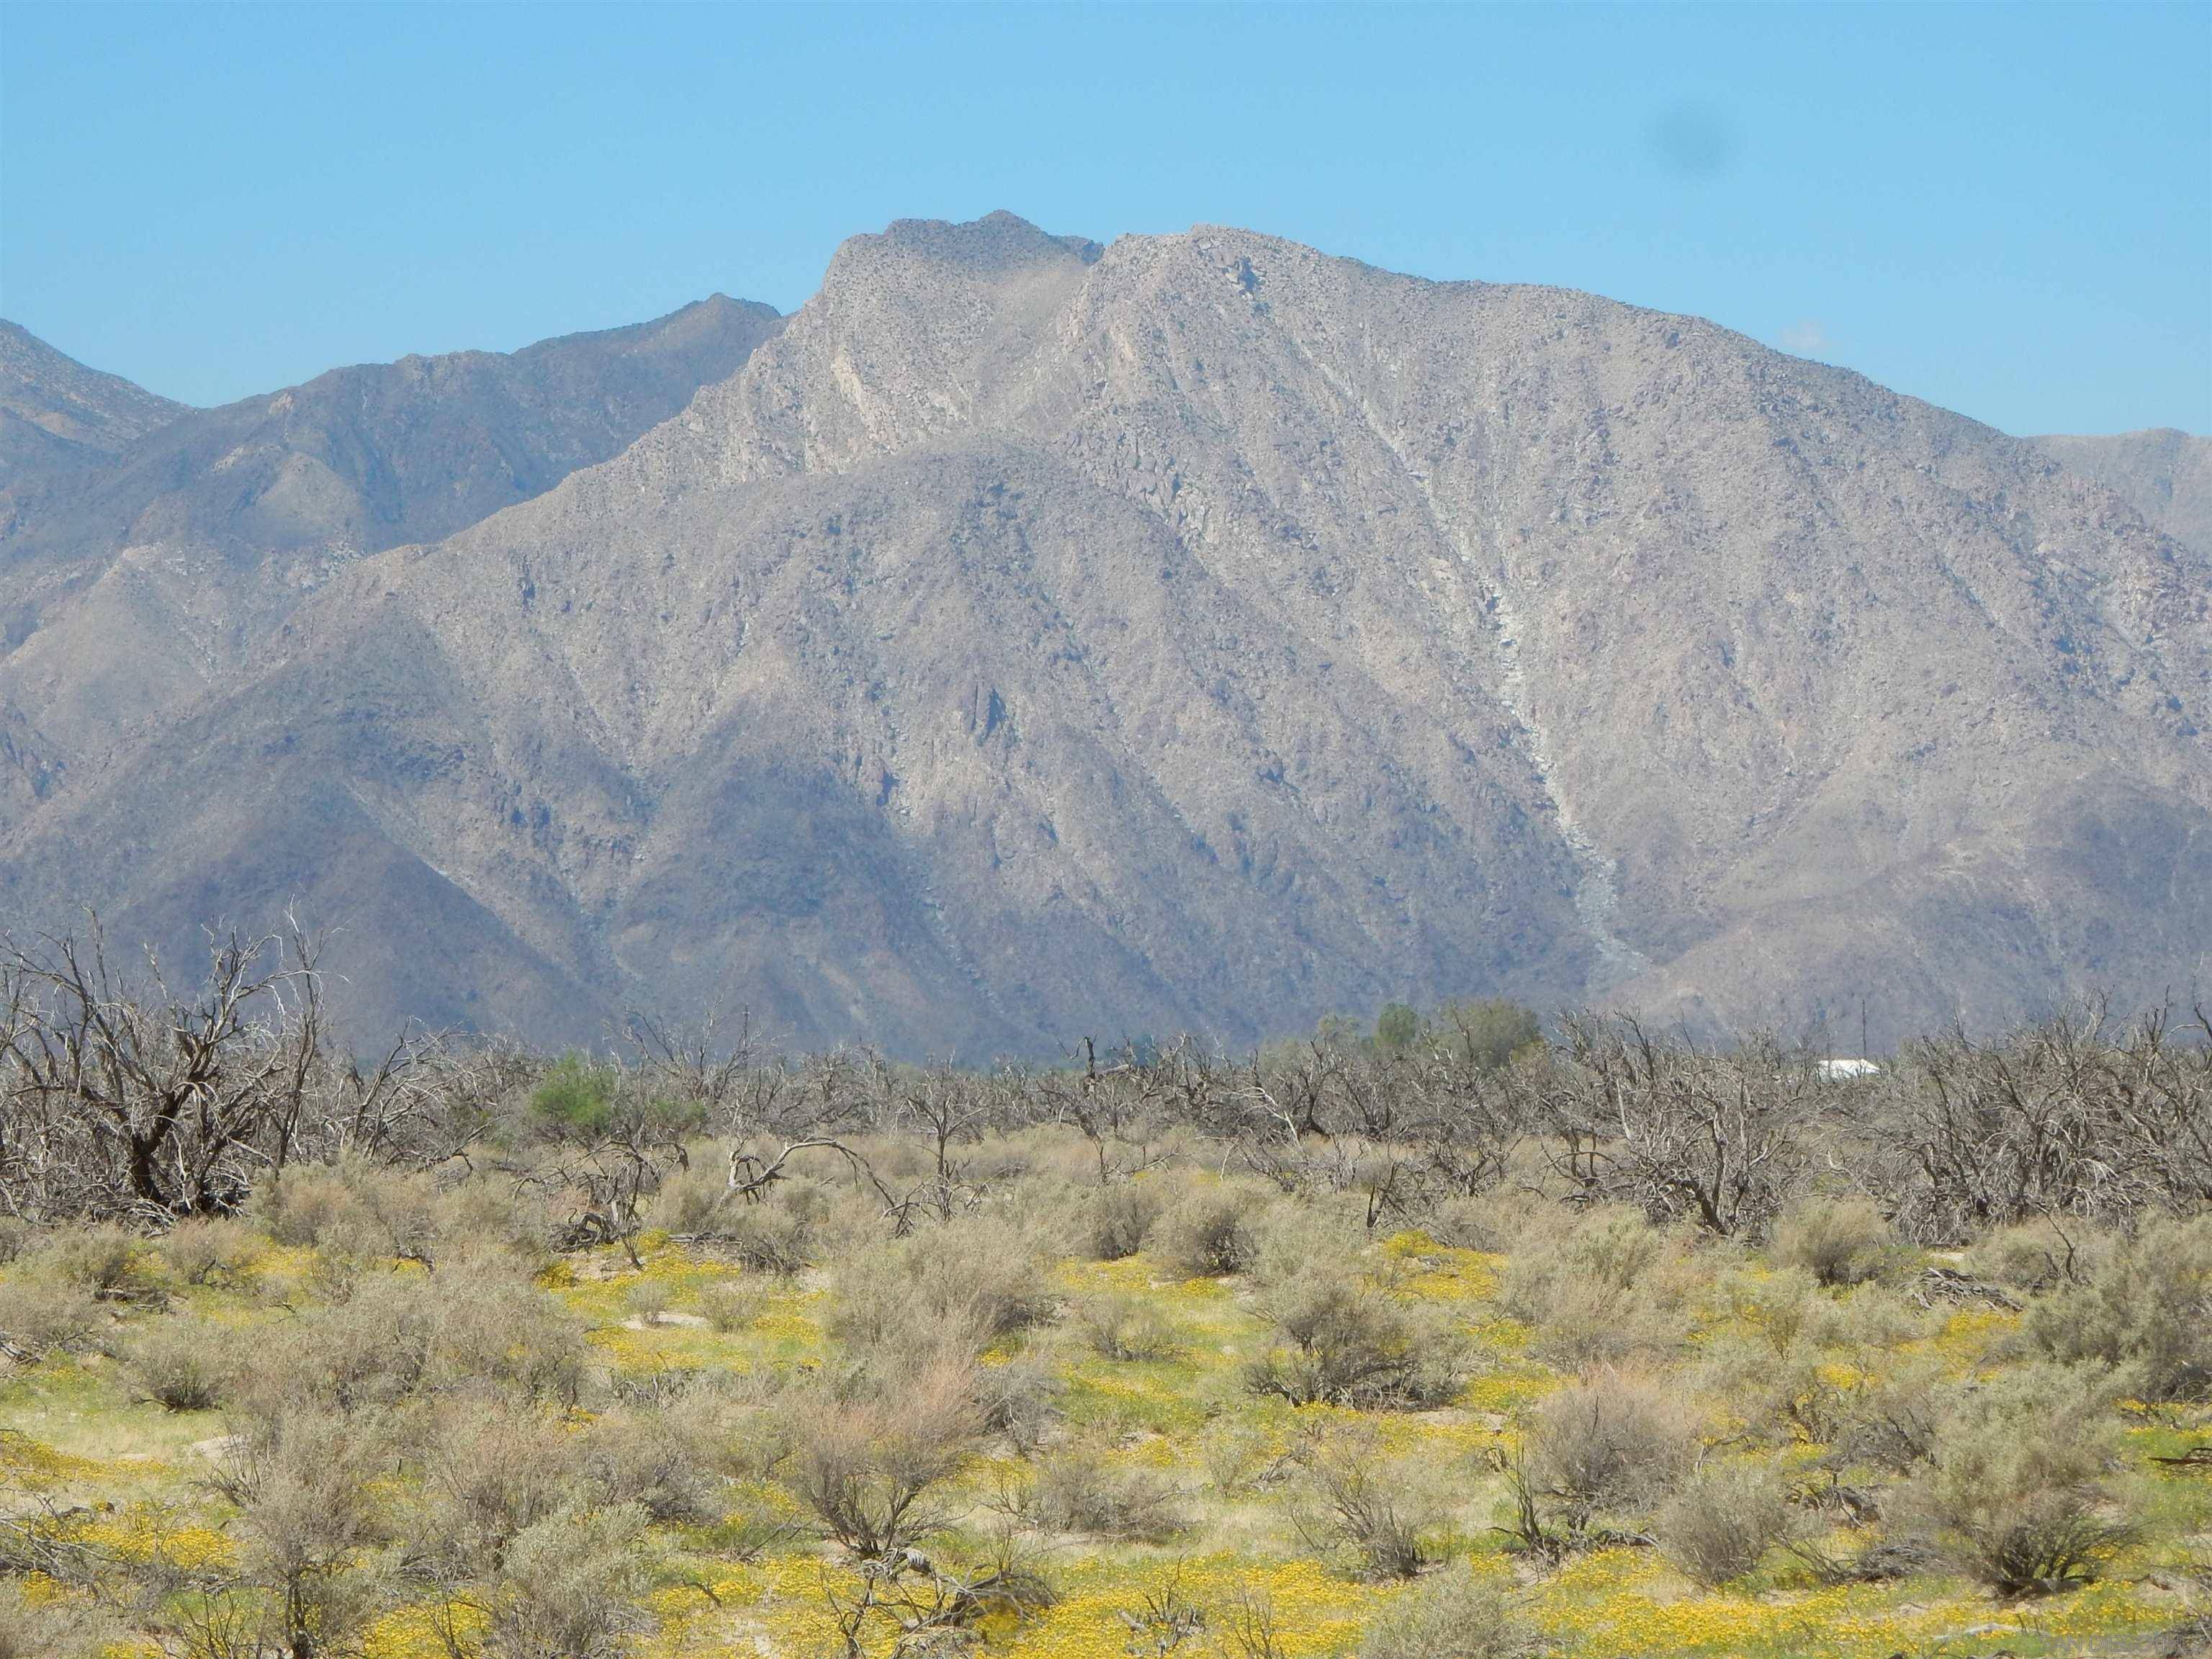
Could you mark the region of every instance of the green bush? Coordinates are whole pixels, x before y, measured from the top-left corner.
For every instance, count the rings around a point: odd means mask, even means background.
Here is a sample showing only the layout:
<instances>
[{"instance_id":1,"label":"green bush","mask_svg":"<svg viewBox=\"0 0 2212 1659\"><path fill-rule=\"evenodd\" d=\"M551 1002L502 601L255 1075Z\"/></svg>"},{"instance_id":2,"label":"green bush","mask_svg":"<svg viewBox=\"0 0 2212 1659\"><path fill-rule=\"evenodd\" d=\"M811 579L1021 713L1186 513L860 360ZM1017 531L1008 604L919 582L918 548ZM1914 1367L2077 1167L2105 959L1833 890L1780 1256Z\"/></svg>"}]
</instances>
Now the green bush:
<instances>
[{"instance_id":1,"label":"green bush","mask_svg":"<svg viewBox=\"0 0 2212 1659\"><path fill-rule=\"evenodd\" d=\"M1542 1043L1540 1022L1534 1012L1508 999L1495 998L1445 1005L1438 1012L1431 1029L1431 1041L1453 1060L1480 1071L1498 1070L1510 1064L1515 1056Z\"/></svg>"},{"instance_id":2,"label":"green bush","mask_svg":"<svg viewBox=\"0 0 2212 1659\"><path fill-rule=\"evenodd\" d=\"M612 1067L595 1063L584 1055L571 1051L550 1066L530 1097L529 1106L533 1117L550 1132L590 1138L605 1133L613 1121L618 1076Z\"/></svg>"},{"instance_id":3,"label":"green bush","mask_svg":"<svg viewBox=\"0 0 2212 1659\"><path fill-rule=\"evenodd\" d=\"M1400 1054L1413 1047L1421 1036L1421 1021L1417 1011L1409 1005L1400 1002L1386 1004L1379 1012L1376 1023L1376 1040L1377 1047L1386 1054Z\"/></svg>"}]
</instances>

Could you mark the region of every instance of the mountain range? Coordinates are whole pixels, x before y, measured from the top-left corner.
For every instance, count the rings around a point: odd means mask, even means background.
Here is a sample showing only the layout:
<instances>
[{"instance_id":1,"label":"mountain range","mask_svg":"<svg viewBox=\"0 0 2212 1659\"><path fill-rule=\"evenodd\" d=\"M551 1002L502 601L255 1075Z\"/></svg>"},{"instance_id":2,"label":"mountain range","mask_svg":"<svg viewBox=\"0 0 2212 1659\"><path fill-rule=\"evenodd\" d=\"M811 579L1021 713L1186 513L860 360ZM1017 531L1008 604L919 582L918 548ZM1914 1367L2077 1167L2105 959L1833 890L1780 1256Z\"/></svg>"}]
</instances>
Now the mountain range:
<instances>
[{"instance_id":1,"label":"mountain range","mask_svg":"<svg viewBox=\"0 0 2212 1659\"><path fill-rule=\"evenodd\" d=\"M905 1054L1057 1053L1070 1039L1195 1030L1240 1044L1340 1010L1473 994L1627 1006L1707 1030L1821 1021L1882 1041L1953 1015L1984 1026L2094 988L2141 1003L2212 980L2212 467L2202 437L2017 438L1707 323L1549 287L1416 280L1231 228L1090 243L1000 213L967 225L908 220L841 246L814 297L790 317L717 297L652 324L530 347L349 369L217 410L186 410L73 363L11 326L0 349L0 890L19 933L98 908L109 932L178 957L216 916L264 926L286 907L337 929L329 955L365 1028L404 1018L587 1042L624 1006L736 1006L797 1045L865 1037Z\"/></svg>"}]
</instances>

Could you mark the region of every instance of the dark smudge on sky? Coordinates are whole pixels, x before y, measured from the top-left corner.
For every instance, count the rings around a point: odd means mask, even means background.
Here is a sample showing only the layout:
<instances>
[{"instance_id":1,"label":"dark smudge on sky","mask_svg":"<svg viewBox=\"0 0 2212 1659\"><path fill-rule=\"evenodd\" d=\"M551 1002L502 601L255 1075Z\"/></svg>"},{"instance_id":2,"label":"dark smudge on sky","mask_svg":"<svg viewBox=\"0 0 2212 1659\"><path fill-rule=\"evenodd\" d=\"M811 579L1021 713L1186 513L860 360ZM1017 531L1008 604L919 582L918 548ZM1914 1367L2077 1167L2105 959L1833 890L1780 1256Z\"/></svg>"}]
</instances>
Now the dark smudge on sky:
<instances>
[{"instance_id":1,"label":"dark smudge on sky","mask_svg":"<svg viewBox=\"0 0 2212 1659\"><path fill-rule=\"evenodd\" d=\"M1687 102L1669 107L1653 118L1646 132L1651 154L1668 170L1687 178L1709 178L1726 171L1734 161L1738 145L1735 128L1723 113L1709 106Z\"/></svg>"}]
</instances>

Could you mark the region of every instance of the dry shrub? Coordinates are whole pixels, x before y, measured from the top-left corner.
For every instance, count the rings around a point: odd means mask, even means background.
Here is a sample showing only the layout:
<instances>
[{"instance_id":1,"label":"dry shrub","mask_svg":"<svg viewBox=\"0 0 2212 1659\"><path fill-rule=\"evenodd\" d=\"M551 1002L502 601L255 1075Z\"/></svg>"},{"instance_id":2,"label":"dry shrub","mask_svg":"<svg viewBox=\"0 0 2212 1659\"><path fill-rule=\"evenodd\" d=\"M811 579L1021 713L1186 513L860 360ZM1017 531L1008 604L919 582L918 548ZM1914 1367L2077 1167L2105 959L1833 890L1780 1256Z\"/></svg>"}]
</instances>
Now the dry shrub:
<instances>
[{"instance_id":1,"label":"dry shrub","mask_svg":"<svg viewBox=\"0 0 2212 1659\"><path fill-rule=\"evenodd\" d=\"M1735 1328L1771 1357L1779 1358L1803 1349L1825 1346L1841 1339L1847 1322L1837 1298L1824 1292L1814 1275L1803 1267L1791 1267L1767 1272L1745 1268L1722 1273L1716 1286L1727 1301Z\"/></svg>"},{"instance_id":2,"label":"dry shrub","mask_svg":"<svg viewBox=\"0 0 2212 1659\"><path fill-rule=\"evenodd\" d=\"M277 1243L319 1249L339 1256L433 1261L440 1239L440 1201L434 1182L428 1176L392 1170L350 1157L337 1164L290 1164L256 1192L255 1206L263 1227Z\"/></svg>"},{"instance_id":3,"label":"dry shrub","mask_svg":"<svg viewBox=\"0 0 2212 1659\"><path fill-rule=\"evenodd\" d=\"M1531 1213L1532 1234L1511 1258L1501 1287L1501 1301L1509 1312L1536 1327L1530 1351L1561 1369L1579 1370L1677 1347L1685 1332L1680 1304L1690 1286L1686 1267L1674 1241L1655 1227L1638 1211L1605 1205L1565 1221L1554 1209Z\"/></svg>"},{"instance_id":4,"label":"dry shrub","mask_svg":"<svg viewBox=\"0 0 2212 1659\"><path fill-rule=\"evenodd\" d=\"M2147 1399L2193 1399L2212 1395L2212 1215L2185 1221L2159 1218L2148 1221L2133 1238L2118 1241L2083 1283L2059 1285L2030 1306L2025 1325L2029 1339L2045 1354L2063 1361L2093 1359L2127 1368L2127 1386Z\"/></svg>"},{"instance_id":5,"label":"dry shrub","mask_svg":"<svg viewBox=\"0 0 2212 1659\"><path fill-rule=\"evenodd\" d=\"M541 1197L530 1189L469 1181L438 1195L434 1224L442 1246L441 1267L448 1264L443 1258L466 1258L471 1266L483 1260L492 1261L503 1274L533 1279L556 1259L553 1242L562 1221Z\"/></svg>"},{"instance_id":6,"label":"dry shrub","mask_svg":"<svg viewBox=\"0 0 2212 1659\"><path fill-rule=\"evenodd\" d=\"M1194 1185L1162 1214L1157 1227L1157 1249L1163 1264L1185 1278L1217 1277L1248 1272L1257 1263L1260 1240L1255 1221L1265 1208L1266 1196L1247 1187L1221 1182Z\"/></svg>"},{"instance_id":7,"label":"dry shrub","mask_svg":"<svg viewBox=\"0 0 2212 1659\"><path fill-rule=\"evenodd\" d=\"M120 1650L119 1633L100 1610L71 1601L65 1601L45 1597L33 1601L22 1585L0 1577L0 1659L93 1659Z\"/></svg>"},{"instance_id":8,"label":"dry shrub","mask_svg":"<svg viewBox=\"0 0 2212 1659\"><path fill-rule=\"evenodd\" d=\"M1421 1535L1436 1520L1436 1509L1410 1467L1389 1460L1373 1428L1364 1425L1310 1434L1294 1453L1303 1487L1292 1507L1292 1522L1310 1549L1326 1557L1347 1558L1360 1573L1376 1578L1407 1578L1418 1573L1429 1556Z\"/></svg>"},{"instance_id":9,"label":"dry shrub","mask_svg":"<svg viewBox=\"0 0 2212 1659\"><path fill-rule=\"evenodd\" d=\"M1155 1186L1124 1180L1095 1188L1085 1201L1080 1214L1082 1247L1092 1258L1102 1261L1121 1260L1142 1250L1158 1218L1162 1202Z\"/></svg>"},{"instance_id":10,"label":"dry shrub","mask_svg":"<svg viewBox=\"0 0 2212 1659\"><path fill-rule=\"evenodd\" d=\"M35 1255L0 1282L0 1339L37 1357L82 1346L102 1322L104 1317L91 1290L58 1278L35 1274Z\"/></svg>"},{"instance_id":11,"label":"dry shrub","mask_svg":"<svg viewBox=\"0 0 2212 1659\"><path fill-rule=\"evenodd\" d=\"M527 1396L574 1407L581 1400L592 1377L592 1359L580 1322L554 1297L527 1284L486 1278L442 1274L434 1283L434 1322L425 1377L432 1388L489 1382L504 1384Z\"/></svg>"},{"instance_id":12,"label":"dry shrub","mask_svg":"<svg viewBox=\"0 0 2212 1659\"><path fill-rule=\"evenodd\" d=\"M1510 1255L1527 1240L1531 1211L1548 1205L1548 1200L1493 1191L1474 1194L1454 1194L1436 1204L1427 1215L1425 1231L1441 1245L1491 1254Z\"/></svg>"},{"instance_id":13,"label":"dry shrub","mask_svg":"<svg viewBox=\"0 0 2212 1659\"><path fill-rule=\"evenodd\" d=\"M226 1401L240 1367L240 1334L189 1317L165 1316L131 1335L121 1352L122 1365L136 1399L159 1404L170 1413L210 1410Z\"/></svg>"},{"instance_id":14,"label":"dry shrub","mask_svg":"<svg viewBox=\"0 0 2212 1659\"><path fill-rule=\"evenodd\" d=\"M801 1273L823 1254L821 1224L829 1205L818 1188L799 1182L781 1183L765 1200L726 1207L720 1212L711 1237L722 1250L747 1270L784 1276Z\"/></svg>"},{"instance_id":15,"label":"dry shrub","mask_svg":"<svg viewBox=\"0 0 2212 1659\"><path fill-rule=\"evenodd\" d=\"M1709 1589L1747 1577L1771 1547L1789 1541L1797 1513L1790 1504L1786 1484L1774 1468L1765 1464L1741 1462L1700 1466L1677 1486L1658 1510L1657 1532L1663 1553L1685 1574Z\"/></svg>"},{"instance_id":16,"label":"dry shrub","mask_svg":"<svg viewBox=\"0 0 2212 1659\"><path fill-rule=\"evenodd\" d=\"M726 1507L726 1484L720 1470L719 1425L711 1413L688 1401L653 1409L615 1409L598 1415L579 1437L572 1451L580 1474L601 1504L633 1504L657 1523L703 1525L719 1519Z\"/></svg>"},{"instance_id":17,"label":"dry shrub","mask_svg":"<svg viewBox=\"0 0 2212 1659\"><path fill-rule=\"evenodd\" d=\"M2017 1292L2036 1295L2063 1284L2086 1281L2109 1258L2116 1242L2113 1236L2085 1221L2071 1218L2063 1223L2049 1218L2038 1218L1995 1229L1973 1242L1964 1253L1963 1264L1971 1273Z\"/></svg>"},{"instance_id":18,"label":"dry shrub","mask_svg":"<svg viewBox=\"0 0 2212 1659\"><path fill-rule=\"evenodd\" d=\"M260 1226L276 1243L295 1248L314 1248L353 1206L351 1195L340 1172L325 1166L299 1164L273 1176L256 1191L252 1206Z\"/></svg>"},{"instance_id":19,"label":"dry shrub","mask_svg":"<svg viewBox=\"0 0 2212 1659\"><path fill-rule=\"evenodd\" d=\"M619 1506L588 1511L564 1511L533 1523L515 1538L507 1554L495 1596L485 1650L489 1659L616 1659L630 1650L631 1638L651 1628L653 1621L636 1603L650 1585L650 1565L643 1552L646 1515L633 1507Z\"/></svg>"},{"instance_id":20,"label":"dry shrub","mask_svg":"<svg viewBox=\"0 0 2212 1659\"><path fill-rule=\"evenodd\" d=\"M644 1276L625 1288L623 1294L623 1306L630 1316L647 1326L657 1324L672 1304L674 1298L673 1288L663 1280Z\"/></svg>"},{"instance_id":21,"label":"dry shrub","mask_svg":"<svg viewBox=\"0 0 2212 1659\"><path fill-rule=\"evenodd\" d=\"M1571 1533L1583 1533L1599 1515L1640 1513L1684 1473L1695 1455L1694 1425L1674 1389L1644 1376L1605 1371L1577 1382L1547 1398L1539 1407L1528 1455L1530 1480Z\"/></svg>"},{"instance_id":22,"label":"dry shrub","mask_svg":"<svg viewBox=\"0 0 2212 1659\"><path fill-rule=\"evenodd\" d=\"M310 1397L342 1409L395 1402L416 1393L499 1385L565 1406L577 1405L592 1382L592 1361L578 1320L552 1296L483 1266L472 1271L453 1262L437 1273L371 1272L353 1281L346 1300L316 1308L258 1340L254 1364L240 1381L245 1404L259 1410L270 1401Z\"/></svg>"},{"instance_id":23,"label":"dry shrub","mask_svg":"<svg viewBox=\"0 0 2212 1659\"><path fill-rule=\"evenodd\" d=\"M940 1352L902 1375L878 1378L843 1397L824 1386L794 1395L787 1415L789 1455L781 1470L786 1482L816 1515L827 1532L848 1548L872 1559L908 1547L945 1523L946 1516L930 1499L973 1449L981 1427L972 1394L975 1367L963 1354Z\"/></svg>"},{"instance_id":24,"label":"dry shrub","mask_svg":"<svg viewBox=\"0 0 2212 1659\"><path fill-rule=\"evenodd\" d=\"M1054 1306L1032 1237L1003 1219L986 1217L965 1219L909 1237L847 1261L837 1273L837 1299L829 1324L831 1334L859 1352L892 1345L892 1339L956 1332L980 1347L1049 1318Z\"/></svg>"},{"instance_id":25,"label":"dry shrub","mask_svg":"<svg viewBox=\"0 0 2212 1659\"><path fill-rule=\"evenodd\" d=\"M1059 1401L1066 1385L1059 1372L1042 1356L1024 1352L1006 1362L978 1368L970 1386L983 1433L1003 1435L1017 1452L1025 1456L1036 1451L1057 1418Z\"/></svg>"},{"instance_id":26,"label":"dry shrub","mask_svg":"<svg viewBox=\"0 0 2212 1659\"><path fill-rule=\"evenodd\" d=\"M726 1224L741 1209L759 1207L732 1193L726 1175L703 1158L665 1177L641 1212L646 1225L680 1238L720 1242Z\"/></svg>"},{"instance_id":27,"label":"dry shrub","mask_svg":"<svg viewBox=\"0 0 2212 1659\"><path fill-rule=\"evenodd\" d=\"M1542 1650L1531 1626L1514 1606L1503 1587L1478 1577L1471 1561L1462 1559L1423 1578L1382 1607L1370 1623L1358 1651L1361 1659L1529 1659Z\"/></svg>"},{"instance_id":28,"label":"dry shrub","mask_svg":"<svg viewBox=\"0 0 2212 1659\"><path fill-rule=\"evenodd\" d=\"M1394 1298L1347 1270L1318 1267L1270 1287L1259 1300L1259 1311L1273 1326L1279 1340L1245 1368L1245 1382L1255 1392L1279 1395L1295 1406L1329 1403L1370 1408L1417 1409L1445 1402L1455 1395L1465 1377L1465 1343L1452 1322Z\"/></svg>"},{"instance_id":29,"label":"dry shrub","mask_svg":"<svg viewBox=\"0 0 2212 1659\"><path fill-rule=\"evenodd\" d=\"M377 1273L365 1276L351 1285L346 1300L311 1309L296 1320L260 1334L254 1363L240 1379L240 1402L249 1412L276 1416L290 1402L310 1399L343 1411L398 1401L415 1390L425 1376L438 1322L430 1284L422 1277Z\"/></svg>"},{"instance_id":30,"label":"dry shrub","mask_svg":"<svg viewBox=\"0 0 2212 1659\"><path fill-rule=\"evenodd\" d=\"M1154 1304L1140 1297L1109 1294L1088 1297L1075 1309L1074 1325L1087 1346L1102 1358L1118 1362L1157 1361L1173 1358L1181 1351L1182 1342L1175 1323Z\"/></svg>"},{"instance_id":31,"label":"dry shrub","mask_svg":"<svg viewBox=\"0 0 2212 1659\"><path fill-rule=\"evenodd\" d=\"M1870 1198L1855 1195L1838 1197L1815 1196L1802 1200L1782 1212L1773 1229L1771 1253L1778 1264L1803 1269L1826 1287L1847 1286L1875 1279L1891 1268L1898 1259L1898 1241L1881 1210Z\"/></svg>"},{"instance_id":32,"label":"dry shrub","mask_svg":"<svg viewBox=\"0 0 2212 1659\"><path fill-rule=\"evenodd\" d=\"M744 1329L758 1319L766 1307L767 1288L750 1278L714 1280L700 1288L696 1298L699 1311L717 1334L727 1334Z\"/></svg>"},{"instance_id":33,"label":"dry shrub","mask_svg":"<svg viewBox=\"0 0 2212 1659\"><path fill-rule=\"evenodd\" d=\"M241 1511L234 1531L242 1541L240 1565L245 1581L259 1588L266 1616L263 1646L248 1652L343 1652L374 1609L377 1588L369 1553L386 1536L374 1492L392 1465L391 1447L371 1425L310 1409L253 1425L237 1438L231 1460L221 1470L214 1484Z\"/></svg>"},{"instance_id":34,"label":"dry shrub","mask_svg":"<svg viewBox=\"0 0 2212 1659\"><path fill-rule=\"evenodd\" d=\"M1090 1534L1121 1540L1158 1542L1174 1535L1184 1526L1176 1486L1161 1471L1116 1462L1097 1440L1081 1437L1055 1448L1036 1460L1031 1503L1037 1524L1056 1532Z\"/></svg>"},{"instance_id":35,"label":"dry shrub","mask_svg":"<svg viewBox=\"0 0 2212 1659\"><path fill-rule=\"evenodd\" d=\"M419 1434L422 1479L412 1497L408 1532L460 1573L480 1575L494 1571L517 1535L581 1499L586 1474L559 1416L544 1407L493 1396L466 1397L441 1403Z\"/></svg>"},{"instance_id":36,"label":"dry shrub","mask_svg":"<svg viewBox=\"0 0 2212 1659\"><path fill-rule=\"evenodd\" d=\"M1907 1475L1932 1467L1950 1400L1940 1359L1895 1359L1844 1396L1838 1407L1835 1441L1839 1455L1845 1461L1866 1463L1891 1474Z\"/></svg>"},{"instance_id":37,"label":"dry shrub","mask_svg":"<svg viewBox=\"0 0 2212 1659\"><path fill-rule=\"evenodd\" d=\"M262 1243L251 1230L228 1218L190 1218L179 1221L160 1242L156 1249L173 1275L186 1285L240 1288L251 1284Z\"/></svg>"},{"instance_id":38,"label":"dry shrub","mask_svg":"<svg viewBox=\"0 0 2212 1659\"><path fill-rule=\"evenodd\" d=\"M1803 1438L1826 1443L1840 1432L1840 1410L1848 1392L1838 1385L1828 1353L1802 1340L1779 1352L1758 1334L1722 1329L1709 1333L1698 1346L1696 1361L1681 1374L1685 1389L1722 1404L1724 1416L1742 1425L1744 1437L1782 1445Z\"/></svg>"},{"instance_id":39,"label":"dry shrub","mask_svg":"<svg viewBox=\"0 0 2212 1659\"><path fill-rule=\"evenodd\" d=\"M796 1274L839 1252L844 1245L880 1234L880 1205L872 1199L800 1173L776 1181L758 1197L723 1204L714 1209L712 1224L700 1230L721 1254L750 1271L782 1276Z\"/></svg>"},{"instance_id":40,"label":"dry shrub","mask_svg":"<svg viewBox=\"0 0 2212 1659\"><path fill-rule=\"evenodd\" d=\"M1234 1498L1266 1482L1280 1467L1283 1455L1273 1437L1257 1426L1224 1417L1207 1424L1200 1438L1200 1455L1212 1487L1224 1497Z\"/></svg>"},{"instance_id":41,"label":"dry shrub","mask_svg":"<svg viewBox=\"0 0 2212 1659\"><path fill-rule=\"evenodd\" d=\"M1905 1508L1931 1543L1957 1566L2002 1594L2052 1590L2093 1577L2103 1559L2133 1536L2133 1526L2104 1475L2112 1459L2118 1429L2111 1416L2114 1381L2100 1369L2036 1363L1954 1390L1930 1468L1916 1479Z\"/></svg>"},{"instance_id":42,"label":"dry shrub","mask_svg":"<svg viewBox=\"0 0 2212 1659\"><path fill-rule=\"evenodd\" d=\"M142 1237L113 1223L104 1223L52 1235L41 1249L24 1258L17 1270L27 1277L45 1278L85 1290L100 1299L125 1301L159 1300L161 1295L156 1274L157 1259Z\"/></svg>"}]
</instances>

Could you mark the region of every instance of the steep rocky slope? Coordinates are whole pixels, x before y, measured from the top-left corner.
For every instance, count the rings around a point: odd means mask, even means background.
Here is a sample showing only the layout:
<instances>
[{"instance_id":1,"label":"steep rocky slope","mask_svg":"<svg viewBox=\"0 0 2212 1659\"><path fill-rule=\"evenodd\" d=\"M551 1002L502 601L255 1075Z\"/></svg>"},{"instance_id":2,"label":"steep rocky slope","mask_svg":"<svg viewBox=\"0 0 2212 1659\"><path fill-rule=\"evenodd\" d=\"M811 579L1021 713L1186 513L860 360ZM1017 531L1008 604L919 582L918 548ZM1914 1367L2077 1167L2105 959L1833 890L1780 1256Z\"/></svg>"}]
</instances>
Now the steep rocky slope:
<instances>
[{"instance_id":1,"label":"steep rocky slope","mask_svg":"<svg viewBox=\"0 0 2212 1659\"><path fill-rule=\"evenodd\" d=\"M2203 551L2212 551L2212 438L2185 434L2169 428L2106 436L2045 436L2032 441L2066 468L2106 485L2136 508L2152 525Z\"/></svg>"},{"instance_id":2,"label":"steep rocky slope","mask_svg":"<svg viewBox=\"0 0 2212 1659\"><path fill-rule=\"evenodd\" d=\"M81 467L19 502L0 536L0 604L10 649L0 666L0 714L14 736L15 798L48 787L57 769L87 762L246 671L296 603L349 561L403 543L435 539L549 488L576 468L604 460L683 406L700 386L727 376L781 322L773 309L717 295L652 323L546 341L511 355L468 352L333 370L305 385L216 409L188 411L133 433L120 417L100 428L121 439L96 466Z\"/></svg>"},{"instance_id":3,"label":"steep rocky slope","mask_svg":"<svg viewBox=\"0 0 2212 1659\"><path fill-rule=\"evenodd\" d=\"M52 348L14 323L0 319L0 500L28 473L42 473L92 465L186 412L184 406L156 396L118 377L89 368Z\"/></svg>"},{"instance_id":4,"label":"steep rocky slope","mask_svg":"<svg viewBox=\"0 0 2212 1659\"><path fill-rule=\"evenodd\" d=\"M743 1001L800 1042L866 1035L908 1050L1047 1049L1073 1036L1196 1027L1239 1040L1386 999L1502 990L1552 1003L1601 998L1718 1024L1869 1012L1877 1036L1957 1009L1996 1019L2094 981L2137 997L2212 976L2212 567L2111 492L1989 428L1702 323L1550 289L1417 282L1236 229L1085 244L1000 215L966 226L904 222L841 248L817 295L732 374L614 458L447 538L349 562L292 615L253 672L57 793L5 847L11 902L97 896L121 931L173 940L214 911L261 915L288 898L350 927L346 968L369 1009L578 1037L621 1002Z\"/></svg>"}]
</instances>

